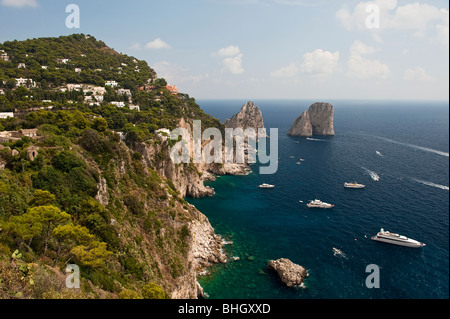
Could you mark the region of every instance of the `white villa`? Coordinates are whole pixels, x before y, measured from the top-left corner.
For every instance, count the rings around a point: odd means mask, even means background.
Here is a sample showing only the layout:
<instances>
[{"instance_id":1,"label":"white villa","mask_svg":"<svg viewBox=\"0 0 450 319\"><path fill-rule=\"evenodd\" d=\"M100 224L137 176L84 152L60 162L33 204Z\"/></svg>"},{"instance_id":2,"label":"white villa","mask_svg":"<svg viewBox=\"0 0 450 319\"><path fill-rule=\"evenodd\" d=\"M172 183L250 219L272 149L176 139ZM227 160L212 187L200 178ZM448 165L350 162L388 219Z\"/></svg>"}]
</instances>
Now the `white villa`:
<instances>
[{"instance_id":1,"label":"white villa","mask_svg":"<svg viewBox=\"0 0 450 319\"><path fill-rule=\"evenodd\" d=\"M32 80L34 79L26 78L16 78L16 87L24 86L27 87L36 87L36 83Z\"/></svg>"},{"instance_id":2,"label":"white villa","mask_svg":"<svg viewBox=\"0 0 450 319\"><path fill-rule=\"evenodd\" d=\"M67 84L67 90L70 91L76 90L80 90L84 87L83 86L82 84Z\"/></svg>"},{"instance_id":3,"label":"white villa","mask_svg":"<svg viewBox=\"0 0 450 319\"><path fill-rule=\"evenodd\" d=\"M106 81L105 84L105 86L117 87L118 85L118 83L114 80L109 80L111 81Z\"/></svg>"},{"instance_id":4,"label":"white villa","mask_svg":"<svg viewBox=\"0 0 450 319\"><path fill-rule=\"evenodd\" d=\"M67 64L70 60L71 59L64 58L62 59L57 59L57 63Z\"/></svg>"},{"instance_id":5,"label":"white villa","mask_svg":"<svg viewBox=\"0 0 450 319\"><path fill-rule=\"evenodd\" d=\"M2 60L7 62L9 61L9 57L7 53L3 50L0 50L0 59L2 59Z\"/></svg>"},{"instance_id":6,"label":"white villa","mask_svg":"<svg viewBox=\"0 0 450 319\"><path fill-rule=\"evenodd\" d=\"M14 113L12 112L0 112L0 119L5 119L9 117L12 118L14 118Z\"/></svg>"},{"instance_id":7,"label":"white villa","mask_svg":"<svg viewBox=\"0 0 450 319\"><path fill-rule=\"evenodd\" d=\"M125 102L121 101L112 101L114 102L110 102L110 104L115 105L117 107L123 107L125 106Z\"/></svg>"}]
</instances>

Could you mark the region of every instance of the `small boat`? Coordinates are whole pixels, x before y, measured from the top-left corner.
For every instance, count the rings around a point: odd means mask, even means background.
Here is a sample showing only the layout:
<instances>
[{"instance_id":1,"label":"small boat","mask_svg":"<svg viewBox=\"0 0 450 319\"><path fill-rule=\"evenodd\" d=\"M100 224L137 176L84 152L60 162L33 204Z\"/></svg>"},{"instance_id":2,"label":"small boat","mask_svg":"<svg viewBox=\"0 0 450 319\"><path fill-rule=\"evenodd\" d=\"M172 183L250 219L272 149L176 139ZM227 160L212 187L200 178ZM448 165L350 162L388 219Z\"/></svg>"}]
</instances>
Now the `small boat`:
<instances>
[{"instance_id":1,"label":"small boat","mask_svg":"<svg viewBox=\"0 0 450 319\"><path fill-rule=\"evenodd\" d=\"M257 187L266 189L273 188L275 187L275 185L272 185L265 183L262 184Z\"/></svg>"},{"instance_id":2,"label":"small boat","mask_svg":"<svg viewBox=\"0 0 450 319\"><path fill-rule=\"evenodd\" d=\"M303 164L300 162L295 163L298 165L299 165Z\"/></svg>"},{"instance_id":3,"label":"small boat","mask_svg":"<svg viewBox=\"0 0 450 319\"><path fill-rule=\"evenodd\" d=\"M325 209L332 208L336 205L327 203L321 201L317 199L314 200L309 202L307 205L310 208L323 208Z\"/></svg>"},{"instance_id":4,"label":"small boat","mask_svg":"<svg viewBox=\"0 0 450 319\"><path fill-rule=\"evenodd\" d=\"M399 234L393 233L386 231L382 228L378 234L370 238L373 240L407 247L419 248L425 246L426 246L426 244Z\"/></svg>"},{"instance_id":5,"label":"small boat","mask_svg":"<svg viewBox=\"0 0 450 319\"><path fill-rule=\"evenodd\" d=\"M342 256L340 257L346 258L345 252L344 254L340 249L333 247L333 255L336 256Z\"/></svg>"},{"instance_id":6,"label":"small boat","mask_svg":"<svg viewBox=\"0 0 450 319\"><path fill-rule=\"evenodd\" d=\"M365 188L365 185L361 184L356 183L358 182L351 183L345 182L344 185L345 188L349 188L360 189Z\"/></svg>"}]
</instances>

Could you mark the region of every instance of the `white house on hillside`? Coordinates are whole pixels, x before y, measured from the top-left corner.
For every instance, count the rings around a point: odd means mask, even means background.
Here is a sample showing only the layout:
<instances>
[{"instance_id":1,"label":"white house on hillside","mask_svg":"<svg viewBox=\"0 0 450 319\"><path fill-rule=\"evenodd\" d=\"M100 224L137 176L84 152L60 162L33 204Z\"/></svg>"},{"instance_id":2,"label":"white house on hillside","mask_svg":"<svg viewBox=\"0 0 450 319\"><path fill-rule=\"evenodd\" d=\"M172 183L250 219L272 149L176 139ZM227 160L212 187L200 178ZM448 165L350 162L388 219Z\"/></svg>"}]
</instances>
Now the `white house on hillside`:
<instances>
[{"instance_id":1,"label":"white house on hillside","mask_svg":"<svg viewBox=\"0 0 450 319\"><path fill-rule=\"evenodd\" d=\"M9 117L12 118L14 118L14 113L12 112L0 112L0 119L5 119Z\"/></svg>"},{"instance_id":2,"label":"white house on hillside","mask_svg":"<svg viewBox=\"0 0 450 319\"><path fill-rule=\"evenodd\" d=\"M112 104L116 106L117 107L123 107L125 106L125 102L121 101L113 101L115 102L110 102L110 104Z\"/></svg>"},{"instance_id":3,"label":"white house on hillside","mask_svg":"<svg viewBox=\"0 0 450 319\"><path fill-rule=\"evenodd\" d=\"M117 87L118 85L118 83L114 80L109 80L111 81L106 81L105 84L105 86Z\"/></svg>"}]
</instances>

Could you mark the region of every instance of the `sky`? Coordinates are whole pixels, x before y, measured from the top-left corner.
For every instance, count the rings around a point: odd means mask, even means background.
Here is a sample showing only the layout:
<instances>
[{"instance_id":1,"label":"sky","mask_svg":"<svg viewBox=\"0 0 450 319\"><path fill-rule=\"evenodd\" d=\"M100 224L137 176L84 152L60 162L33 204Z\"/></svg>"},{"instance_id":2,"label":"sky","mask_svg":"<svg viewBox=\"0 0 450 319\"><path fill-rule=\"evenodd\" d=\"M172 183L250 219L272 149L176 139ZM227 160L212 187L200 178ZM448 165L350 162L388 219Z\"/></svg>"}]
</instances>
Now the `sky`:
<instances>
[{"instance_id":1,"label":"sky","mask_svg":"<svg viewBox=\"0 0 450 319\"><path fill-rule=\"evenodd\" d=\"M126 1L110 0L0 0L0 42L41 37L54 37L76 33L90 34L120 52L144 60L171 85L177 85L180 91L198 99L287 99L442 100L449 101L449 0L379 0L369 1L347 0L172 0L159 1L131 0ZM69 4L77 4L79 11L79 25L71 23L75 11L66 10Z\"/></svg>"}]
</instances>

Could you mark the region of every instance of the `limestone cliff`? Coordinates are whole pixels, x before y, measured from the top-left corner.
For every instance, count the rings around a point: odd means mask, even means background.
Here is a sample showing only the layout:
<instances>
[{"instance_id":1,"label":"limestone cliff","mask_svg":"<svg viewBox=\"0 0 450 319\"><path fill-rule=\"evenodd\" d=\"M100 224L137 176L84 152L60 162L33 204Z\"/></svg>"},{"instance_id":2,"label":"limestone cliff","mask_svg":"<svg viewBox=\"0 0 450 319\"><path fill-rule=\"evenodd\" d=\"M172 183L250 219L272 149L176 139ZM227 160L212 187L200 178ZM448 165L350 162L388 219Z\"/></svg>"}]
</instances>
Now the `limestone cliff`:
<instances>
[{"instance_id":1,"label":"limestone cliff","mask_svg":"<svg viewBox=\"0 0 450 319\"><path fill-rule=\"evenodd\" d=\"M295 120L288 134L294 136L311 136L313 135L312 131L312 127L308 111L305 111Z\"/></svg>"},{"instance_id":2,"label":"limestone cliff","mask_svg":"<svg viewBox=\"0 0 450 319\"><path fill-rule=\"evenodd\" d=\"M335 135L334 126L334 107L329 103L318 102L311 105L309 109L301 114L294 122L287 135L296 136L304 136L321 135L325 136L330 135Z\"/></svg>"},{"instance_id":3,"label":"limestone cliff","mask_svg":"<svg viewBox=\"0 0 450 319\"><path fill-rule=\"evenodd\" d=\"M249 101L241 108L241 111L225 121L225 127L230 128L241 128L244 130L248 128L253 128L258 134L258 128L265 128L263 120L262 113L260 110L253 102ZM264 137L268 136L266 134Z\"/></svg>"},{"instance_id":4,"label":"limestone cliff","mask_svg":"<svg viewBox=\"0 0 450 319\"><path fill-rule=\"evenodd\" d=\"M135 146L135 150L144 156L143 158L147 165L152 166L158 171L159 175L171 180L176 190L180 193L181 197L185 197L200 198L214 195L214 189L204 185L204 182L215 179L214 175L247 175L251 170L247 164L229 163L199 163L175 164L170 157L170 149L168 140L162 139L150 143L142 143ZM178 127L184 128L190 133L191 139L186 143L193 143L191 134L192 130L191 125L181 118Z\"/></svg>"}]
</instances>

